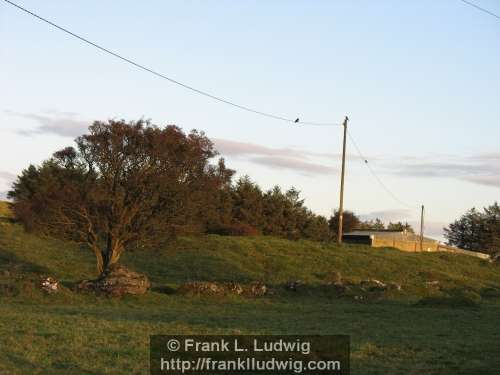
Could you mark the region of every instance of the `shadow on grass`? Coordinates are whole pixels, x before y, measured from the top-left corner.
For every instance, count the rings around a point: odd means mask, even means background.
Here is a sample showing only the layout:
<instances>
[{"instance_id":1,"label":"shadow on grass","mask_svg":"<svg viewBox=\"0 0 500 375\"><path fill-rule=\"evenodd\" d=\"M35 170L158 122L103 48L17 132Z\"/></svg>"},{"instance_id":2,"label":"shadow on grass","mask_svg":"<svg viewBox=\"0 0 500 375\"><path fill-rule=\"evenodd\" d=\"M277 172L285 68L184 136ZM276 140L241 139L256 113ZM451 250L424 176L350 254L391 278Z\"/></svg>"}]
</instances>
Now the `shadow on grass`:
<instances>
[{"instance_id":1,"label":"shadow on grass","mask_svg":"<svg viewBox=\"0 0 500 375\"><path fill-rule=\"evenodd\" d=\"M34 263L19 259L16 255L4 249L0 248L0 270L19 273L47 273L50 271L46 268L41 266Z\"/></svg>"}]
</instances>

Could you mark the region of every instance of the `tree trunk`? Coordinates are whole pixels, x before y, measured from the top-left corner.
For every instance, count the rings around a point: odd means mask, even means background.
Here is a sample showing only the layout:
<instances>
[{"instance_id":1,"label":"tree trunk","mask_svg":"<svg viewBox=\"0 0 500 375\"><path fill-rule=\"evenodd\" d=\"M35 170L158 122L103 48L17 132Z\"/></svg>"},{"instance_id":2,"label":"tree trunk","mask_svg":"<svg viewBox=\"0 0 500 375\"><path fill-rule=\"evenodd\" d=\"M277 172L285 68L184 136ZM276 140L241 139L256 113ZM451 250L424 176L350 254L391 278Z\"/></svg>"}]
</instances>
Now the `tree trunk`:
<instances>
[{"instance_id":1,"label":"tree trunk","mask_svg":"<svg viewBox=\"0 0 500 375\"><path fill-rule=\"evenodd\" d=\"M110 267L118 262L122 252L123 252L123 247L118 243L116 243L104 254L103 259L103 265L102 269L99 274L101 274L109 269Z\"/></svg>"},{"instance_id":2,"label":"tree trunk","mask_svg":"<svg viewBox=\"0 0 500 375\"><path fill-rule=\"evenodd\" d=\"M105 260L103 255L104 255L101 251L97 246L92 246L92 250L94 251L96 258L96 265L98 273L100 276L102 274L105 268Z\"/></svg>"}]
</instances>

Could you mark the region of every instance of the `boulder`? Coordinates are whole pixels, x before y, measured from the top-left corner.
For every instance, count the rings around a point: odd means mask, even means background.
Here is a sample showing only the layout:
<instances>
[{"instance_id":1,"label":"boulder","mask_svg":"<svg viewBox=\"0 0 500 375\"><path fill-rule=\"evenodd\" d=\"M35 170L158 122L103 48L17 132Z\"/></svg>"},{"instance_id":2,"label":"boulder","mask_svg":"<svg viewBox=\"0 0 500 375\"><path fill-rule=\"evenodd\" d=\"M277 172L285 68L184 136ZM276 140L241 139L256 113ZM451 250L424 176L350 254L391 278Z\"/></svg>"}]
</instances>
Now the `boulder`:
<instances>
[{"instance_id":1,"label":"boulder","mask_svg":"<svg viewBox=\"0 0 500 375\"><path fill-rule=\"evenodd\" d=\"M41 289L45 292L50 294L55 293L59 291L59 282L53 278L51 277L46 277L41 279L40 284Z\"/></svg>"},{"instance_id":2,"label":"boulder","mask_svg":"<svg viewBox=\"0 0 500 375\"><path fill-rule=\"evenodd\" d=\"M361 281L360 285L363 290L371 292L381 291L385 291L387 289L387 285L384 283L378 280L374 279L368 279L370 280L365 280Z\"/></svg>"},{"instance_id":3,"label":"boulder","mask_svg":"<svg viewBox=\"0 0 500 375\"><path fill-rule=\"evenodd\" d=\"M120 297L127 294L138 295L146 293L151 286L149 279L146 276L130 270L121 265L113 265L107 270L96 280L84 280L78 285L77 289L81 291L87 291L105 294L111 296Z\"/></svg>"}]
</instances>

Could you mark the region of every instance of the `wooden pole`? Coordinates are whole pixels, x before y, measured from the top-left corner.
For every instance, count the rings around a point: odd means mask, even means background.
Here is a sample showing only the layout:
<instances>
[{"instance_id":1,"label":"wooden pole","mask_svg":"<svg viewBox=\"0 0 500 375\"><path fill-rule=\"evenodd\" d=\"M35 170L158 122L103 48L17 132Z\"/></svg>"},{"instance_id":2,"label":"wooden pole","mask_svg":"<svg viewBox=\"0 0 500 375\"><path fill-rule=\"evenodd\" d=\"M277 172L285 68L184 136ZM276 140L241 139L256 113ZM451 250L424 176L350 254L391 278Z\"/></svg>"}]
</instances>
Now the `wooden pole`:
<instances>
[{"instance_id":1,"label":"wooden pole","mask_svg":"<svg viewBox=\"0 0 500 375\"><path fill-rule=\"evenodd\" d=\"M346 147L346 143L347 127L348 117L346 116L343 122L344 131L343 134L343 140L342 163L341 173L340 196L339 210L338 233L338 244L342 244L343 226L343 209L344 187L345 167Z\"/></svg>"},{"instance_id":2,"label":"wooden pole","mask_svg":"<svg viewBox=\"0 0 500 375\"><path fill-rule=\"evenodd\" d=\"M424 229L424 205L422 205L421 208L421 213L420 238L420 251L423 251L423 247Z\"/></svg>"}]
</instances>

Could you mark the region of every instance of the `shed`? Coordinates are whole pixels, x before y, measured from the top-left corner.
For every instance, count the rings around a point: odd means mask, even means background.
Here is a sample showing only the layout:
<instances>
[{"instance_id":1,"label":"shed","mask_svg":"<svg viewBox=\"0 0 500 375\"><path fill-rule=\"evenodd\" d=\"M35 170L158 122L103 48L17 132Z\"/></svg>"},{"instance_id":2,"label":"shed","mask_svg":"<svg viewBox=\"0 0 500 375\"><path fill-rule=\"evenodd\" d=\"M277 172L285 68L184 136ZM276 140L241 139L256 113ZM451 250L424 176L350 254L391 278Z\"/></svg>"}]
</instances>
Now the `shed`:
<instances>
[{"instance_id":1,"label":"shed","mask_svg":"<svg viewBox=\"0 0 500 375\"><path fill-rule=\"evenodd\" d=\"M405 251L420 251L420 236L410 232L406 231L380 230L355 230L343 235L343 241L347 243L358 244L362 244L374 247L393 247ZM422 251L438 251L439 241L424 236L422 243Z\"/></svg>"}]
</instances>

